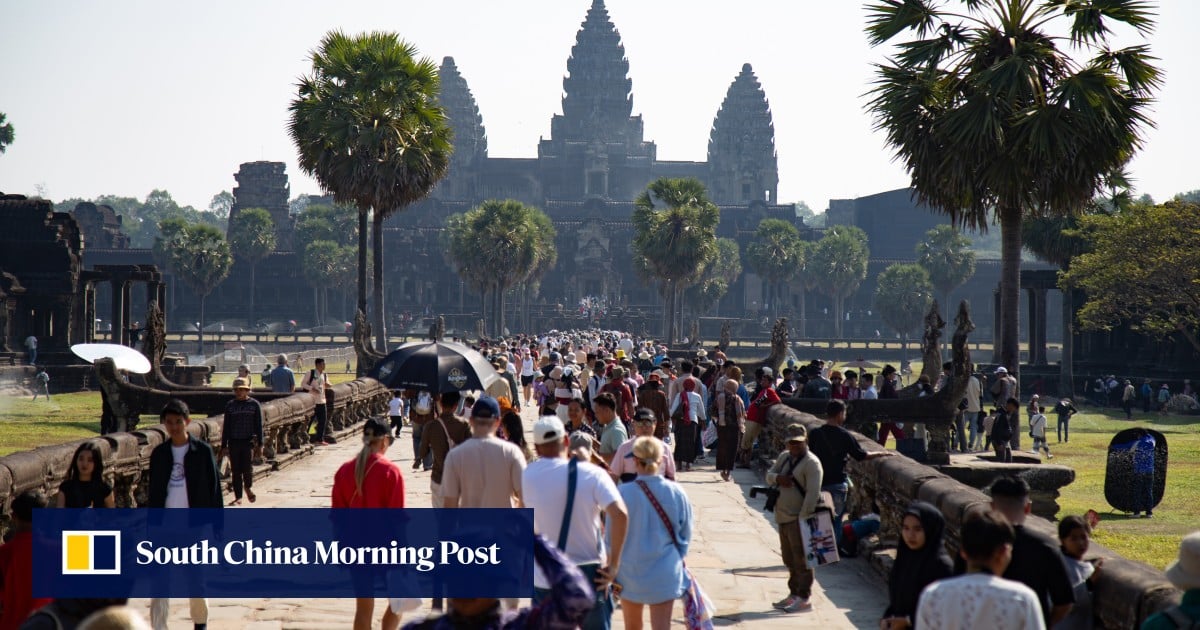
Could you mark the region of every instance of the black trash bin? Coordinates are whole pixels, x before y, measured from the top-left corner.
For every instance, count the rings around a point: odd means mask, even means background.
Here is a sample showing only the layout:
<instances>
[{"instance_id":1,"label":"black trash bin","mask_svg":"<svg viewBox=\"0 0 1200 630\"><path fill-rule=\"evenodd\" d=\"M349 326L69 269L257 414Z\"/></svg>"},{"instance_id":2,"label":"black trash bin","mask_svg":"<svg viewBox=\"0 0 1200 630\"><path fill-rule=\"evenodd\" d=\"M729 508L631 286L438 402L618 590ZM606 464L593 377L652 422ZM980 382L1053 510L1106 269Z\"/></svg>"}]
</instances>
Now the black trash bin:
<instances>
[{"instance_id":1,"label":"black trash bin","mask_svg":"<svg viewBox=\"0 0 1200 630\"><path fill-rule=\"evenodd\" d=\"M1131 428L1119 432L1112 438L1108 450L1104 492L1106 501L1115 509L1125 512L1139 512L1151 510L1161 502L1165 489L1168 458L1168 446L1164 435L1158 431L1142 428Z\"/></svg>"}]
</instances>

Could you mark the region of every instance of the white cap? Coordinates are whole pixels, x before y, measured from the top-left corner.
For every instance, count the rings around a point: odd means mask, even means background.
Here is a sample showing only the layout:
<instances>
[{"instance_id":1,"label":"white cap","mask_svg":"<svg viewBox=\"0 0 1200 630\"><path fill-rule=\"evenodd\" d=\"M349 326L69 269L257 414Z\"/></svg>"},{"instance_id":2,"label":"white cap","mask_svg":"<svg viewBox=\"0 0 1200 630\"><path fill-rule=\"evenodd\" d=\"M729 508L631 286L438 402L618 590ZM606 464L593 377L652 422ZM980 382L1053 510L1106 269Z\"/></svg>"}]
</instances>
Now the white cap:
<instances>
[{"instance_id":1,"label":"white cap","mask_svg":"<svg viewBox=\"0 0 1200 630\"><path fill-rule=\"evenodd\" d=\"M533 430L533 440L535 445L540 445L562 440L566 433L564 425L560 419L556 416L543 416L536 421Z\"/></svg>"},{"instance_id":2,"label":"white cap","mask_svg":"<svg viewBox=\"0 0 1200 630\"><path fill-rule=\"evenodd\" d=\"M1001 366L996 368L995 373L998 374L1007 374L1007 369L1003 366Z\"/></svg>"}]
</instances>

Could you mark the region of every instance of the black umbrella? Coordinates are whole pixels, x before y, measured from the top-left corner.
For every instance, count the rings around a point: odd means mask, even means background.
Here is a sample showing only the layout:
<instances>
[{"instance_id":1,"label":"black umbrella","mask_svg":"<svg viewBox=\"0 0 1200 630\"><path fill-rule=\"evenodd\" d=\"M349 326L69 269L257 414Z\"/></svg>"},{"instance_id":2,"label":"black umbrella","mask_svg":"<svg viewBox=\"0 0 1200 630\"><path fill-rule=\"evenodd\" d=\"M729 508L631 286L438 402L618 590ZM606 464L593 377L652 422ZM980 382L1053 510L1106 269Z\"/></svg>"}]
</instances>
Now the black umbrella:
<instances>
[{"instance_id":1,"label":"black umbrella","mask_svg":"<svg viewBox=\"0 0 1200 630\"><path fill-rule=\"evenodd\" d=\"M426 341L404 344L386 356L368 375L391 389L408 389L425 390L435 393L464 390L484 390L500 377L496 371L480 353L459 343Z\"/></svg>"}]
</instances>

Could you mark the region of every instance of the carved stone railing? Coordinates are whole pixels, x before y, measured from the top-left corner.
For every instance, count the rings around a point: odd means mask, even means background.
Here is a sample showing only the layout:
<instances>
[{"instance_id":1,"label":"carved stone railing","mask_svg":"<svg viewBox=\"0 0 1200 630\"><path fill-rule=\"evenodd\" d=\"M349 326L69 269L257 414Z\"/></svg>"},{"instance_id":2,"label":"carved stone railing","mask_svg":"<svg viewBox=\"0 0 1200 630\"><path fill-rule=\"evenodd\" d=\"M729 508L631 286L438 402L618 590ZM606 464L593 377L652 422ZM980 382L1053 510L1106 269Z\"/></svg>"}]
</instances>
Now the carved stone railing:
<instances>
[{"instance_id":1,"label":"carved stone railing","mask_svg":"<svg viewBox=\"0 0 1200 630\"><path fill-rule=\"evenodd\" d=\"M151 451L167 439L166 429L159 424L127 432L113 433L92 439L100 445L103 455L106 481L113 484L116 507L134 507L144 505L148 498L148 468ZM0 458L0 530L6 529L12 498L27 490L43 490L51 499L65 477L75 451L86 439L11 454ZM314 409L312 398L305 392L263 402L265 465L256 468L256 475L277 469L311 450L306 435ZM386 413L390 391L374 379L360 379L334 386L330 393L329 430L335 434L346 432L370 417ZM190 434L216 448L220 442L223 420L221 415L205 417L195 413L188 428ZM224 393L226 401L232 398L232 393Z\"/></svg>"},{"instance_id":2,"label":"carved stone railing","mask_svg":"<svg viewBox=\"0 0 1200 630\"><path fill-rule=\"evenodd\" d=\"M876 504L881 518L880 539L897 541L904 510L914 500L925 501L939 508L946 519L946 544L952 556L957 554L961 524L973 513L989 508L990 499L984 492L958 482L932 468L900 455L860 462L850 461L847 470L853 482L853 488L847 501L848 515ZM1090 545L1088 557L1104 557L1104 567L1096 587L1093 606L1099 628L1125 629L1138 627L1146 617L1179 601L1180 593L1166 579L1162 572L1142 563L1127 559L1094 542ZM792 423L804 424L811 430L823 424L818 418L783 405L776 405L770 409L764 433L769 453L779 453L784 447L785 428ZM1055 524L1041 517L1030 516L1024 526L1058 539ZM858 433L851 433L867 453L883 449L878 443Z\"/></svg>"}]
</instances>

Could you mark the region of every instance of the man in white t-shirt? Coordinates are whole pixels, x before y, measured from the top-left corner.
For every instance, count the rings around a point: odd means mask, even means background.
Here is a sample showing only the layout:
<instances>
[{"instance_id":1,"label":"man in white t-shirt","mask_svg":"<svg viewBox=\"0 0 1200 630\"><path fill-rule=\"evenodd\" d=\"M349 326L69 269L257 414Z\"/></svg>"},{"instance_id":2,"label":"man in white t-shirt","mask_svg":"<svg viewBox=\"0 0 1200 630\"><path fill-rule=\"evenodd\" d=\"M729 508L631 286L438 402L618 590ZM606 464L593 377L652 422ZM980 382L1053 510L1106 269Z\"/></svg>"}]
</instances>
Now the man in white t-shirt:
<instances>
[{"instance_id":1,"label":"man in white t-shirt","mask_svg":"<svg viewBox=\"0 0 1200 630\"><path fill-rule=\"evenodd\" d=\"M546 416L538 420L533 427L533 440L539 458L529 465L523 473L522 487L525 507L533 508L535 531L560 549L594 581L597 594L596 605L580 627L586 630L606 630L610 627L613 604L610 587L619 567L628 521L626 508L614 483L606 472L597 466L568 459L569 438L562 422L555 416ZM549 583L540 570L535 569L535 604L549 593ZM606 516L612 548L606 555L600 518L602 511ZM569 501L571 515L566 519Z\"/></svg>"},{"instance_id":2,"label":"man in white t-shirt","mask_svg":"<svg viewBox=\"0 0 1200 630\"><path fill-rule=\"evenodd\" d=\"M1007 630L1044 630L1046 626L1036 593L1023 583L1001 577L1011 561L1015 532L1009 521L998 511L987 511L971 517L961 527L962 548L960 552L967 565L967 574L932 583L924 589L919 598L915 622L915 627L945 630L974 630L978 628L1003 628Z\"/></svg>"},{"instance_id":3,"label":"man in white t-shirt","mask_svg":"<svg viewBox=\"0 0 1200 630\"><path fill-rule=\"evenodd\" d=\"M325 358L317 358L314 362L314 367L305 377L302 383L302 388L308 391L312 397L314 404L314 419L316 423L316 432L311 439L312 443L319 446L325 446L329 444L326 433L328 420L327 395L327 390L332 389L325 371Z\"/></svg>"}]
</instances>

